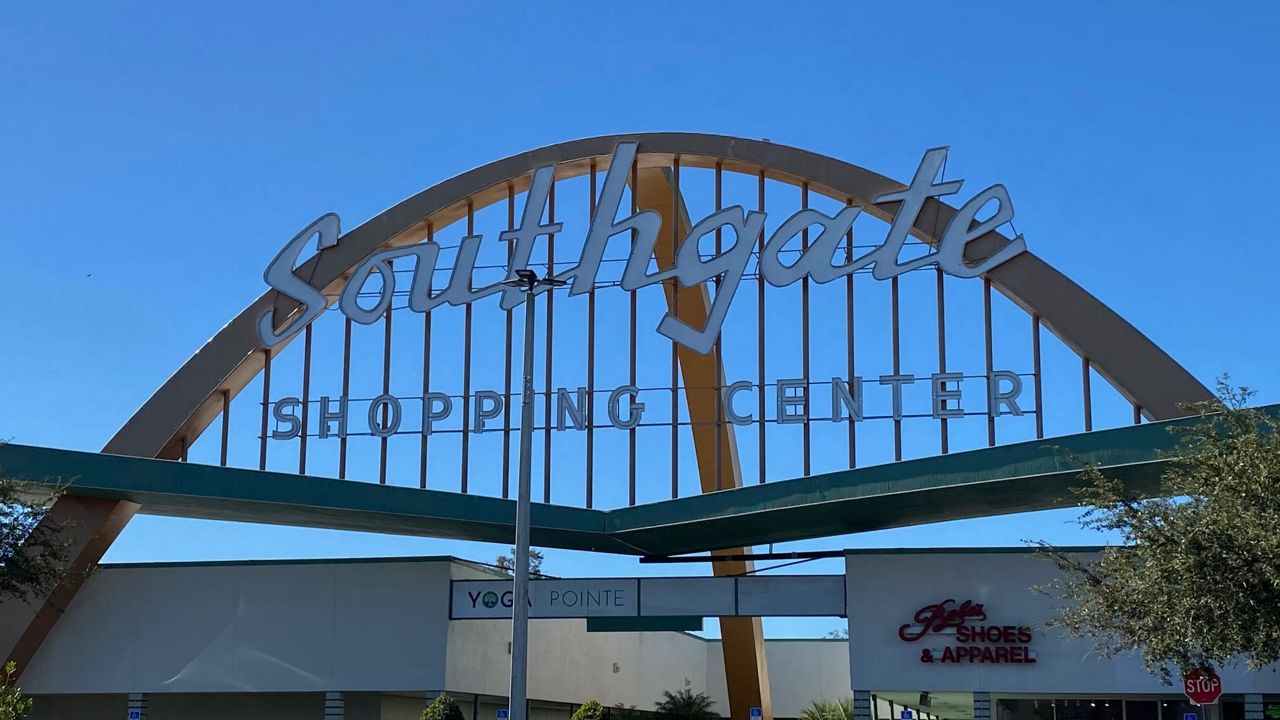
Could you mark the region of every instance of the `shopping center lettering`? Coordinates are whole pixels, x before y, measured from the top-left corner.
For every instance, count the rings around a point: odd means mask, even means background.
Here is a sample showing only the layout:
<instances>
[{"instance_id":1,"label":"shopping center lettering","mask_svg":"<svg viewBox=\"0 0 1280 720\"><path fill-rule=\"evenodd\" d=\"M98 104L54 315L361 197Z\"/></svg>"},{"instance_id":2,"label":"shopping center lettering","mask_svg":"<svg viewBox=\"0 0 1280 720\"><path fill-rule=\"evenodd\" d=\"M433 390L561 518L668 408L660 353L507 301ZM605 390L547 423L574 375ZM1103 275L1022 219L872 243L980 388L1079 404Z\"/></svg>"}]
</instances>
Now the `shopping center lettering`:
<instances>
[{"instance_id":1,"label":"shopping center lettering","mask_svg":"<svg viewBox=\"0 0 1280 720\"><path fill-rule=\"evenodd\" d=\"M756 407L747 395L766 390L744 379L726 385L722 391L724 417L730 425L745 426L758 422L803 423L815 420L861 422L867 419L901 420L907 414L935 419L962 418L968 413L962 405L965 381L985 383L985 406L979 411L993 418L1007 415L1020 416L1024 411L1018 401L1024 387L1020 374L1004 369L983 376L956 372L936 373L926 376L887 374L874 379L833 377L828 383L812 383L799 378L778 379L772 384L775 394L772 417L760 418L734 404L740 398L745 407ZM455 414L455 395L434 391L420 397L406 398L384 393L369 400L350 401L345 397L321 396L316 406L318 426L313 429L302 413L303 399L295 396L281 398L270 405L274 425L269 436L274 440L290 440L309 433L321 439L359 434L386 437L404 432L435 433ZM592 422L594 399L588 388L580 386L571 391L563 386L554 390L555 430L583 430ZM607 392L606 412L609 426L620 430L642 425L646 406L641 399L642 388L624 384ZM509 399L498 390L484 389L472 392L471 414L454 423L468 433L483 434L489 422L501 419ZM883 386L891 411L885 416L868 416L864 411L865 386ZM904 407L903 387L928 383L931 400L929 409ZM405 410L405 402L421 405L417 414ZM365 422L364 431L353 429L352 417ZM366 411L356 415L350 407L358 401ZM829 394L829 406L819 404L827 398L814 397L819 393Z\"/></svg>"}]
</instances>

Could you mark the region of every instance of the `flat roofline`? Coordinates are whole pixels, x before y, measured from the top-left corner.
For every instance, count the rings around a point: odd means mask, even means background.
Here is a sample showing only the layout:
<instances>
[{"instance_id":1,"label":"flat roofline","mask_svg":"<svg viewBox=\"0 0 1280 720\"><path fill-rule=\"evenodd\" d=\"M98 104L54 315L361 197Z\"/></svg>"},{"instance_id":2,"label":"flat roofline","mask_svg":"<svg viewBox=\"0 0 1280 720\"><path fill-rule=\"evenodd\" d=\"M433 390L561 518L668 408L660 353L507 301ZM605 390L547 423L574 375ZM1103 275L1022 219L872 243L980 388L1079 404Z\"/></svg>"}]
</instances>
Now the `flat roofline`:
<instances>
[{"instance_id":1,"label":"flat roofline","mask_svg":"<svg viewBox=\"0 0 1280 720\"><path fill-rule=\"evenodd\" d=\"M431 555L427 556L396 556L272 559L210 560L177 561L109 562L100 563L99 567L105 569L122 569L196 567L265 566L339 564L421 563L454 563L483 570L498 572L494 568L481 563L449 555Z\"/></svg>"},{"instance_id":2,"label":"flat roofline","mask_svg":"<svg viewBox=\"0 0 1280 720\"><path fill-rule=\"evenodd\" d=\"M854 548L845 550L845 555L902 555L925 554L1030 554L1045 550L1036 546L991 546L989 547L939 547L917 548L904 547L894 548ZM1053 546L1053 550L1071 553L1097 553L1114 546L1100 545L1096 546Z\"/></svg>"},{"instance_id":3,"label":"flat roofline","mask_svg":"<svg viewBox=\"0 0 1280 720\"><path fill-rule=\"evenodd\" d=\"M423 556L384 556L360 557L302 558L169 561L103 562L98 566L104 569L122 569L196 567L263 566L336 564L423 563L453 563L496 573L497 569L485 563L450 555L427 555ZM1032 546L981 546L977 547L939 547L849 548L844 550L844 555L904 555L927 554L1024 554L1038 552L1040 548ZM1110 546L1061 546L1054 549L1072 553L1097 553Z\"/></svg>"}]
</instances>

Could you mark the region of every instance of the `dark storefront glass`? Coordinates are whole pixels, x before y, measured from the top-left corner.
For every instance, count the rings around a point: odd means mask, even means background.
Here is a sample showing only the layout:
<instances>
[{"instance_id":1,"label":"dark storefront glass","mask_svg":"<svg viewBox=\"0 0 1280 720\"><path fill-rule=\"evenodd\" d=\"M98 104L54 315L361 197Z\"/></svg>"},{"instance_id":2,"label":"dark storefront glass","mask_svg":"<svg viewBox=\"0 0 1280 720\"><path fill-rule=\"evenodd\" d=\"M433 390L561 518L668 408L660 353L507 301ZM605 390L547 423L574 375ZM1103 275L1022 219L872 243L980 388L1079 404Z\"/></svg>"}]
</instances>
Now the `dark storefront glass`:
<instances>
[{"instance_id":1,"label":"dark storefront glass","mask_svg":"<svg viewBox=\"0 0 1280 720\"><path fill-rule=\"evenodd\" d=\"M1155 700L1127 700L1125 703L1125 716L1126 720L1161 720L1159 702Z\"/></svg>"},{"instance_id":2,"label":"dark storefront glass","mask_svg":"<svg viewBox=\"0 0 1280 720\"><path fill-rule=\"evenodd\" d=\"M1160 720L1184 720L1186 715L1195 714L1198 718L1203 718L1200 708L1182 698L1175 700L1164 700L1160 701Z\"/></svg>"},{"instance_id":3,"label":"dark storefront glass","mask_svg":"<svg viewBox=\"0 0 1280 720\"><path fill-rule=\"evenodd\" d=\"M1053 704L1052 700L1030 699L1001 699L996 702L995 715L995 720L1054 720L1053 713Z\"/></svg>"},{"instance_id":4,"label":"dark storefront glass","mask_svg":"<svg viewBox=\"0 0 1280 720\"><path fill-rule=\"evenodd\" d=\"M1056 720L1123 720L1123 702L1118 699L1073 699L1055 701L1054 706Z\"/></svg>"}]
</instances>

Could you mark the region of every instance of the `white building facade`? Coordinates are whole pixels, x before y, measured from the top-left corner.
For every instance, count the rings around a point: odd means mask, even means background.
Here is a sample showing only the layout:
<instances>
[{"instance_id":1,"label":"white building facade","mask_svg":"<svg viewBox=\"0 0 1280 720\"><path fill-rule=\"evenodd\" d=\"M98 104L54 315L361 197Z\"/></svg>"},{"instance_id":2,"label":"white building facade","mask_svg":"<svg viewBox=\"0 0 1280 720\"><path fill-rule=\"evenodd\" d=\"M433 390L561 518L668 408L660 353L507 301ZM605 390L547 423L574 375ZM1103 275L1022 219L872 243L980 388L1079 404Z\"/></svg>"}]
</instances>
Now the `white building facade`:
<instances>
[{"instance_id":1,"label":"white building facade","mask_svg":"<svg viewBox=\"0 0 1280 720\"><path fill-rule=\"evenodd\" d=\"M494 578L494 570L459 559L435 558L104 565L86 584L22 677L23 692L36 697L35 720L142 717L158 720L220 718L349 718L353 720L416 720L429 698L446 691L458 701L468 719L494 718L505 703L509 674L510 624L504 620L450 620L450 581ZM846 596L850 640L770 640L766 646L774 717L793 718L814 700L854 698L855 718L899 720L905 711L925 720L1182 720L1198 710L1185 704L1179 691L1147 673L1137 657L1101 658L1087 644L1046 629L1054 601L1036 590L1055 577L1051 564L1021 550L852 551L847 555ZM588 699L649 712L665 689L706 692L726 715L728 704L721 643L681 632L589 632L583 619L544 619L531 622L530 690L532 718L565 718ZM1223 670L1224 701L1215 720L1262 720L1280 717L1280 673Z\"/></svg>"}]
</instances>

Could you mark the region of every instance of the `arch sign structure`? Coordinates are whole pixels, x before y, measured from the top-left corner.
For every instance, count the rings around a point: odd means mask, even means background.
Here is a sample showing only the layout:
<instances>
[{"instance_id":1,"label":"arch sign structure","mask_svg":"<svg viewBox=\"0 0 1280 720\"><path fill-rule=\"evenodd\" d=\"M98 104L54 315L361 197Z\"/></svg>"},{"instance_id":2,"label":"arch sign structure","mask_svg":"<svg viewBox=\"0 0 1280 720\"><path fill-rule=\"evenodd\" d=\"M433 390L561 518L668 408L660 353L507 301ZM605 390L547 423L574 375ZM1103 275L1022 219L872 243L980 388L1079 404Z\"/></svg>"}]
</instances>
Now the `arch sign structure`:
<instances>
[{"instance_id":1,"label":"arch sign structure","mask_svg":"<svg viewBox=\"0 0 1280 720\"><path fill-rule=\"evenodd\" d=\"M337 214L324 214L282 245L263 275L269 289L212 336L114 435L103 454L203 463L207 469L131 465L128 474L94 473L111 461L9 449L11 465L29 456L32 472L75 460L82 474L50 513L49 523L65 521L75 570L91 569L135 512L148 512L497 540L509 525L509 484L514 447L512 347L524 341L510 319L523 296L501 282L529 267L567 281L534 339L541 351L538 436L544 504L535 509L535 543L630 553L702 551L741 555L749 545L956 517L1060 506L1062 481L1076 469L1049 455L1040 438L1085 430L1063 442L1107 461L1154 460L1155 433L1115 426L1179 418L1184 404L1209 398L1205 387L1136 329L1032 252L1013 227L1014 202L1003 184L976 190L947 175L948 148L928 149L906 184L835 159L764 141L691 133L649 133L592 138L557 144L490 163L425 189L344 234ZM733 716L758 707L771 718L759 618L721 619ZM32 657L85 576L75 572L43 603L5 605L0 640L20 665ZM1094 431L1094 376L1114 390L1095 410L1122 408L1109 429ZM1078 386L1080 402L1044 402L1045 386L1058 398ZM743 574L749 562L716 563L717 575ZM257 435L241 443L240 420Z\"/></svg>"}]
</instances>

